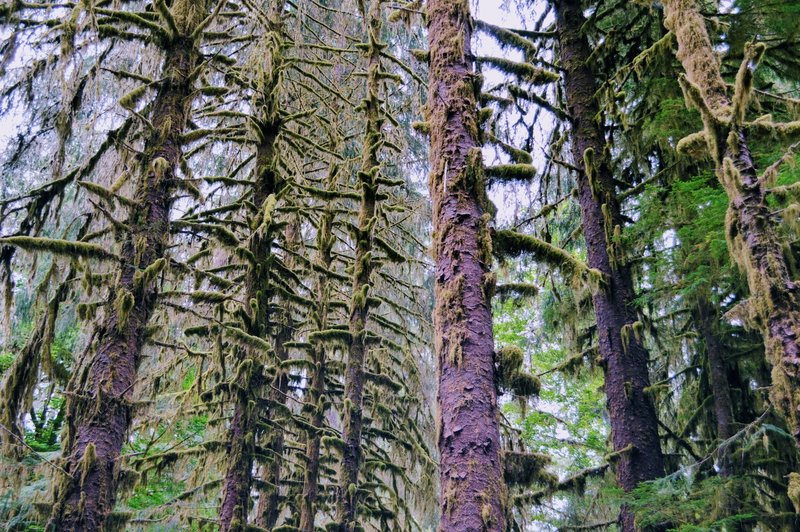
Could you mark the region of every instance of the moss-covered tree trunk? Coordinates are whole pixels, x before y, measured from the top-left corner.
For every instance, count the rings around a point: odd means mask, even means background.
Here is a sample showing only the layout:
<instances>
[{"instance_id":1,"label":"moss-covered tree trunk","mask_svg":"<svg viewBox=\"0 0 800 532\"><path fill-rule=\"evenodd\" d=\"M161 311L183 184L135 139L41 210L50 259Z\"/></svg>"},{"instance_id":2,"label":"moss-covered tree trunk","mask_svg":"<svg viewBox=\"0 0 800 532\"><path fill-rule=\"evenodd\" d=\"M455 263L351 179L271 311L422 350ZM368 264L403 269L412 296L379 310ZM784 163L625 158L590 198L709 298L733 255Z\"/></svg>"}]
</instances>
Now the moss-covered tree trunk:
<instances>
[{"instance_id":1,"label":"moss-covered tree trunk","mask_svg":"<svg viewBox=\"0 0 800 532\"><path fill-rule=\"evenodd\" d=\"M223 500L219 514L220 530L226 531L246 523L249 510L256 431L260 412L256 406L266 383L264 375L264 354L254 349L240 352L239 364L245 366L245 371L235 371L241 378L241 382L232 383L236 389L234 411L228 433L226 473L223 484ZM252 200L259 210L251 225L255 230L251 235L248 247L254 262L249 269L245 282L246 301L253 302L247 333L258 338L268 338L270 331L269 307L271 302L270 258L273 235L269 222L276 201L275 194L279 187L278 179L275 169L275 144L280 126L278 121L271 123L264 123L261 128L261 140L256 149L256 175Z\"/></svg>"},{"instance_id":2,"label":"moss-covered tree trunk","mask_svg":"<svg viewBox=\"0 0 800 532\"><path fill-rule=\"evenodd\" d=\"M311 354L313 365L307 403L310 416L310 430L307 431L302 492L300 502L299 528L301 532L313 532L316 513L316 506L319 489L320 451L322 432L325 420L326 403L325 390L326 360L326 347L322 341L316 340L313 344ZM330 297L330 287L328 277L324 272L330 269L332 262L334 210L334 202L329 202L326 206L317 228L317 263L320 267L315 282L315 292L317 296L317 304L311 313L311 319L317 332L328 329L328 317ZM332 169L329 181L329 190L334 187L336 176L336 169Z\"/></svg>"},{"instance_id":3,"label":"moss-covered tree trunk","mask_svg":"<svg viewBox=\"0 0 800 532\"><path fill-rule=\"evenodd\" d=\"M605 160L605 140L597 120L600 110L594 96L597 88L594 76L588 63L591 51L587 39L580 31L585 21L579 0L561 0L554 3L558 30L560 63L564 70L567 106L572 128L571 144L573 164L580 169L577 181L583 228L589 266L602 272L605 281L592 293L597 323L599 353L603 363L608 412L610 416L613 448L619 455L615 465L617 484L627 492L643 481L660 477L664 472L655 408L645 389L650 385L647 352L642 345L634 302L634 290L631 272L615 248L614 235L623 225L612 173ZM627 531L635 530L632 513L623 507L620 517L620 527Z\"/></svg>"},{"instance_id":4,"label":"moss-covered tree trunk","mask_svg":"<svg viewBox=\"0 0 800 532\"><path fill-rule=\"evenodd\" d=\"M249 314L245 328L247 334L264 340L270 336L271 273L271 251L274 235L272 220L279 190L283 184L276 171L276 154L275 145L281 126L276 87L280 81L280 48L281 44L280 29L276 23L264 38L269 41L271 71L263 73L264 78L257 83L255 108L262 116L253 120L258 141L255 162L255 175L251 201L259 209L250 223L251 233L248 246L252 262L247 273L245 283L245 299L248 303ZM235 394L234 412L228 433L226 474L223 483L223 499L219 514L219 525L223 532L246 524L249 510L255 442L260 410L256 407L266 384L264 373L265 354L253 348L240 348L238 363L245 371L235 371L242 381L233 383ZM279 2L275 2L271 20L277 21L280 11Z\"/></svg>"},{"instance_id":5,"label":"moss-covered tree trunk","mask_svg":"<svg viewBox=\"0 0 800 532\"><path fill-rule=\"evenodd\" d=\"M773 365L771 398L774 405L788 420L796 442L800 445L800 285L792 279L780 237L766 202L766 183L758 176L745 134L744 117L752 81L752 71L766 48L761 45L750 46L745 51L745 59L737 77L733 99L728 94L726 84L721 75L719 61L711 42L696 0L664 0L665 24L675 35L678 45L678 57L686 73L684 89L691 104L699 108L705 125L703 136L716 165L716 173L728 196L729 205L726 223L727 238L732 257L746 274L750 293L742 314L750 326L763 331L768 361Z\"/></svg>"},{"instance_id":6,"label":"moss-covered tree trunk","mask_svg":"<svg viewBox=\"0 0 800 532\"><path fill-rule=\"evenodd\" d=\"M428 4L428 35L430 54L430 68L428 104L431 149L430 153L431 171L429 185L433 208L433 249L435 264L434 332L439 374L438 402L442 531L481 530L505 530L505 504L506 490L503 479L496 393L492 316L489 298L494 279L489 270L492 258L488 214L484 212L484 189L481 152L478 142L477 95L480 89L478 77L473 70L470 44L472 33L469 5L466 0L431 0Z\"/></svg>"},{"instance_id":7,"label":"moss-covered tree trunk","mask_svg":"<svg viewBox=\"0 0 800 532\"><path fill-rule=\"evenodd\" d=\"M379 168L378 153L382 143L381 127L383 122L380 96L381 54L383 46L381 42L381 17L380 0L371 0L367 11L362 13L366 27L367 67L366 94L362 102L366 123L363 141L362 158L358 179L361 195L357 229L355 233L355 253L352 280L352 297L349 322L350 341L346 360L343 418L343 435L344 445L337 497L336 519L341 530L355 530L357 523L358 491L358 477L362 462L361 436L363 421L364 367L367 350L366 344L368 309L368 298L373 268L372 252L373 242L372 234L376 220L377 197Z\"/></svg>"},{"instance_id":8,"label":"moss-covered tree trunk","mask_svg":"<svg viewBox=\"0 0 800 532\"><path fill-rule=\"evenodd\" d=\"M102 530L107 517L114 507L121 449L126 440L131 420L131 400L147 326L156 305L157 291L154 276L164 267L170 229L169 214L178 177L176 173L181 155L181 139L194 97L194 81L201 56L196 37L189 36L207 13L204 0L176 0L171 9L176 29L164 43L165 57L155 99L149 119L152 127L147 134L144 149L139 159L140 175L120 252L120 268L117 281L110 292L106 315L98 330L98 340L69 383L67 397L67 430L63 444L65 469L71 476L62 478L54 488L54 501L48 525L48 530L69 531Z\"/></svg>"},{"instance_id":9,"label":"moss-covered tree trunk","mask_svg":"<svg viewBox=\"0 0 800 532\"><path fill-rule=\"evenodd\" d=\"M232 384L236 391L234 412L228 432L226 475L223 484L223 500L219 514L220 530L227 531L245 524L249 510L255 442L259 411L256 406L266 381L264 374L264 355L256 350L240 351L239 364L246 368L244 372L236 371L242 380ZM270 331L269 307L271 298L270 259L273 234L265 217L271 217L275 202L275 193L278 186L274 165L274 148L279 126L275 123L262 128L262 137L256 152L256 176L252 199L259 208L258 214L252 222L251 227L264 229L253 231L248 247L254 262L248 271L245 283L246 302L256 302L251 308L247 333L258 338L268 338Z\"/></svg>"},{"instance_id":10,"label":"moss-covered tree trunk","mask_svg":"<svg viewBox=\"0 0 800 532\"><path fill-rule=\"evenodd\" d=\"M270 530L275 526L280 515L280 491L284 444L284 427L290 420L280 416L283 408L269 409L266 421L267 438L266 449L269 462L264 468L263 480L265 488L260 494L255 520L257 526ZM292 339L294 332L291 302L285 301L279 315L272 321L281 321L277 325L278 329L275 335L275 349L276 373L269 390L268 404L284 407L288 396L289 386L289 374L281 365L289 358L286 343ZM287 253L284 260L286 270L293 271L296 266L292 253L297 251L299 240L299 228L297 222L290 222L285 231L285 238Z\"/></svg>"}]
</instances>

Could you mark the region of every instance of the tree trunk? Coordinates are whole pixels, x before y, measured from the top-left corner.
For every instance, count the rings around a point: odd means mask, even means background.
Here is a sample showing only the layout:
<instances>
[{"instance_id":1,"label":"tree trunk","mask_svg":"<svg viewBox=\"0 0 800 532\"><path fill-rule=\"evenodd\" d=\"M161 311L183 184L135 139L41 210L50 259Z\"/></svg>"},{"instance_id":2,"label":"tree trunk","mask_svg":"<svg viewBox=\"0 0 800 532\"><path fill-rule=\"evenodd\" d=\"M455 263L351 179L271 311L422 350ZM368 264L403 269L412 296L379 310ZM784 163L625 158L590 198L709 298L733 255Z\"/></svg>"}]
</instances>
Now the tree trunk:
<instances>
[{"instance_id":1,"label":"tree trunk","mask_svg":"<svg viewBox=\"0 0 800 532\"><path fill-rule=\"evenodd\" d=\"M268 45L270 70L265 72L255 85L255 109L261 115L252 121L257 126L259 142L256 148L255 173L252 202L259 209L250 227L258 229L251 233L248 248L255 263L248 269L245 281L245 302L255 302L255 310L250 310L248 334L263 339L268 339L271 332L270 306L272 297L272 284L270 268L270 258L274 235L270 222L264 219L273 216L277 194L284 184L277 172L275 144L281 127L277 86L280 81L282 33L280 15L283 9L283 2L272 2L269 12L269 32L263 37ZM228 462L223 485L223 501L219 511L220 532L225 532L246 524L249 511L256 435L259 424L260 410L257 406L265 385L263 352L240 348L237 363L251 366L243 374L242 382L233 384L236 391L233 419L229 428L227 450Z\"/></svg>"},{"instance_id":2,"label":"tree trunk","mask_svg":"<svg viewBox=\"0 0 800 532\"><path fill-rule=\"evenodd\" d=\"M323 342L318 341L313 345L312 358L314 369L311 378L309 397L311 412L310 424L312 429L307 432L305 458L305 466L301 499L299 503L300 509L299 528L301 532L313 532L316 513L316 503L319 485L320 453L321 437L325 419L325 381L326 349ZM329 271L332 263L333 234L332 229L334 221L334 203L330 202L326 206L318 226L317 243L317 259L321 272ZM311 318L317 331L327 330L330 291L327 274L319 273L316 279L315 291L318 295L317 306L312 312ZM332 170L329 179L329 190L333 190L336 180L336 170Z\"/></svg>"},{"instance_id":3,"label":"tree trunk","mask_svg":"<svg viewBox=\"0 0 800 532\"><path fill-rule=\"evenodd\" d=\"M243 382L235 383L236 392L234 414L230 425L227 449L228 463L223 486L223 500L219 514L220 530L224 532L246 523L249 510L255 440L259 412L256 406L264 387L265 381L262 353L255 351L247 353L242 348L238 363L252 362L249 370L243 373ZM270 333L271 282L269 269L272 240L272 233L269 228L263 233L252 233L248 247L256 263L248 272L246 280L246 301L256 301L256 310L250 318L248 334L260 338L268 338ZM251 226L260 228L265 204L272 199L280 187L274 168L274 146L279 126L276 122L265 128L262 142L257 146L256 161L256 182L254 186L253 201L259 208L257 218Z\"/></svg>"},{"instance_id":4,"label":"tree trunk","mask_svg":"<svg viewBox=\"0 0 800 532\"><path fill-rule=\"evenodd\" d=\"M664 472L655 408L645 390L650 384L648 369L648 355L642 344L634 304L634 291L631 271L614 247L613 235L623 224L613 178L605 157L605 139L596 119L600 111L594 96L597 89L594 76L588 63L590 55L588 40L580 31L585 21L579 0L562 0L555 3L561 65L564 69L567 105L572 127L572 154L574 166L581 168L578 178L578 191L589 266L602 272L606 282L594 291L593 300L597 322L599 354L603 362L608 411L610 416L613 450L619 454L615 466L617 485L629 492L641 482L660 477ZM635 530L632 512L623 506L620 516L620 528L626 531Z\"/></svg>"},{"instance_id":5,"label":"tree trunk","mask_svg":"<svg viewBox=\"0 0 800 532\"><path fill-rule=\"evenodd\" d=\"M270 431L266 448L271 461L264 467L266 489L260 496L256 514L256 526L270 530L274 527L280 515L280 487L284 445L284 426L291 421L284 418L277 418L269 411L266 426ZM276 374L269 391L269 405L285 405L289 387L288 373L283 369L281 364L288 359L288 352L285 344L292 339L294 332L291 303L287 301L283 306L281 320L275 339ZM299 228L297 223L293 221L287 227L285 233L287 254L283 265L290 271L295 269L294 259L291 254L296 250L299 242Z\"/></svg>"},{"instance_id":6,"label":"tree trunk","mask_svg":"<svg viewBox=\"0 0 800 532\"><path fill-rule=\"evenodd\" d=\"M367 351L366 344L368 309L368 297L373 266L372 257L372 233L376 212L379 167L378 152L380 146L382 115L380 95L381 19L380 0L370 0L368 12L361 12L366 25L368 55L366 95L362 103L366 118L361 167L358 177L362 194L356 235L351 306L349 324L350 342L346 361L343 418L343 432L344 448L338 488L336 518L341 531L354 531L357 525L358 479L362 461L361 437L363 421L364 366Z\"/></svg>"},{"instance_id":7,"label":"tree trunk","mask_svg":"<svg viewBox=\"0 0 800 532\"><path fill-rule=\"evenodd\" d=\"M754 46L745 51L746 58L736 82L737 98L735 103L726 93L726 85L721 75L719 62L695 0L664 0L665 24L675 35L678 45L678 57L686 73L688 96L695 106L699 106L705 122L705 136L716 165L716 173L730 200L726 224L728 244L733 259L746 274L750 295L743 313L749 326L762 331L768 360L773 364L771 399L776 408L787 418L796 442L800 444L800 314L800 285L792 280L780 238L766 202L766 184L757 174L742 124L747 100L746 90L756 59L764 50ZM696 97L691 96L692 89L698 91Z\"/></svg>"},{"instance_id":8,"label":"tree trunk","mask_svg":"<svg viewBox=\"0 0 800 532\"><path fill-rule=\"evenodd\" d=\"M156 282L141 273L148 267L163 267L169 232L169 215L177 178L175 173L180 157L180 141L194 97L194 73L201 57L197 41L188 37L206 13L205 2L193 0L177 0L172 9L179 31L165 47L166 55L162 69L163 79L159 84L150 119L153 126L141 157L141 179L135 192L135 204L126 223L129 229L121 250L121 269L118 280L110 293L106 316L99 329L97 344L84 365L77 370L68 387L67 400L67 430L64 442L64 469L72 476L64 478L56 485L48 529L62 531L101 530L115 503L121 449L126 439L131 420L130 401L148 323L156 305L157 293Z\"/></svg>"},{"instance_id":9,"label":"tree trunk","mask_svg":"<svg viewBox=\"0 0 800 532\"><path fill-rule=\"evenodd\" d=\"M706 349L708 375L713 401L717 432L717 438L721 443L735 434L734 426L733 405L730 393L727 364L724 359L724 347L720 344L718 327L719 317L708 300L702 299L696 306L694 314L694 320ZM719 476L727 477L732 474L732 465L730 455L730 451L727 447L722 449L719 459Z\"/></svg>"},{"instance_id":10,"label":"tree trunk","mask_svg":"<svg viewBox=\"0 0 800 532\"><path fill-rule=\"evenodd\" d=\"M441 531L505 530L505 508L506 488L503 481L496 391L492 318L489 296L495 280L489 270L492 258L489 215L484 213L485 194L478 134L477 107L478 80L470 60L471 20L468 2L445 0L430 0L428 4L428 34L430 54L430 72L428 102L431 150L430 192L433 205L433 250L435 265L434 333L439 372L438 400L441 502Z\"/></svg>"}]
</instances>

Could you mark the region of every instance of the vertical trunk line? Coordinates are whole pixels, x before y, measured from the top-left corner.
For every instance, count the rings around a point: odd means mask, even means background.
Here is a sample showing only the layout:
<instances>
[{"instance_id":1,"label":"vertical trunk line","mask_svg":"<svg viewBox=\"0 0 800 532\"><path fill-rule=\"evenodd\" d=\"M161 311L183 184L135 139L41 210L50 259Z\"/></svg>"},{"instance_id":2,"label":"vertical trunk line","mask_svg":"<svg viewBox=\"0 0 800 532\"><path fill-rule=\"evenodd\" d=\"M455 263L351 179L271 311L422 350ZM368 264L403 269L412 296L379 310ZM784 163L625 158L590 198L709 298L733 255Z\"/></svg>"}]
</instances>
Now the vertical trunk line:
<instances>
[{"instance_id":1,"label":"vertical trunk line","mask_svg":"<svg viewBox=\"0 0 800 532\"><path fill-rule=\"evenodd\" d=\"M363 421L364 366L367 352L366 342L370 278L373 270L372 251L372 234L376 219L377 196L379 167L378 154L382 139L381 127L382 121L380 105L381 41L381 30L382 26L380 0L370 0L368 11L362 13L366 31L368 64L367 68L366 95L362 102L366 123L363 141L362 163L358 178L362 194L356 235L351 307L349 322L350 343L346 360L343 417L343 431L344 449L337 496L336 520L341 531L352 531L357 527L358 479L362 461L361 437Z\"/></svg>"},{"instance_id":2,"label":"vertical trunk line","mask_svg":"<svg viewBox=\"0 0 800 532\"><path fill-rule=\"evenodd\" d=\"M565 70L566 99L572 127L572 156L574 165L582 169L578 177L579 198L589 266L602 272L607 282L593 292L593 301L596 315L600 356L603 361L607 405L610 417L613 449L618 455L614 468L618 485L628 492L641 482L663 476L664 469L655 408L645 390L650 384L647 353L640 338L640 329L634 304L634 291L631 271L616 251L612 236L623 224L613 178L606 160L605 139L594 118L601 112L594 96L597 88L594 76L588 63L590 53L589 42L580 30L585 21L579 0L562 0L555 3L561 65ZM634 515L624 506L620 514L620 528L625 531L635 531Z\"/></svg>"},{"instance_id":3,"label":"vertical trunk line","mask_svg":"<svg viewBox=\"0 0 800 532\"><path fill-rule=\"evenodd\" d=\"M272 413L268 412L267 424L272 427L266 447L271 460L264 469L266 474L264 480L267 486L266 491L260 494L256 515L256 526L271 530L275 525L280 515L280 488L284 443L284 433L280 420L274 419ZM282 321L275 336L276 374L269 391L269 398L270 404L276 404L285 405L288 392L288 373L282 368L282 363L288 359L288 352L285 344L292 339L294 332L294 323L292 317L292 307L290 301L285 301L280 317ZM300 230L297 221L292 221L286 228L285 235L287 254L284 265L289 270L293 270L296 265L291 254L295 252L299 242ZM283 419L284 424L290 420Z\"/></svg>"},{"instance_id":4,"label":"vertical trunk line","mask_svg":"<svg viewBox=\"0 0 800 532\"><path fill-rule=\"evenodd\" d=\"M260 210L251 222L251 233L248 248L255 262L248 270L245 282L245 299L250 306L248 334L267 340L271 333L270 305L272 296L271 263L271 250L274 234L271 226L278 194L283 185L277 171L275 143L282 127L276 88L280 84L282 67L280 14L283 9L283 2L273 2L270 14L270 28L264 38L270 40L272 69L256 81L254 103L261 116L253 119L259 142L256 148L255 173L252 201ZM242 383L232 383L236 391L234 413L228 432L227 455L227 468L223 484L223 500L219 512L219 524L221 532L225 532L246 525L250 504L256 436L261 412L258 406L266 383L262 353L252 349L239 348L236 362L247 370L235 373L243 375Z\"/></svg>"},{"instance_id":5,"label":"vertical trunk line","mask_svg":"<svg viewBox=\"0 0 800 532\"><path fill-rule=\"evenodd\" d=\"M309 397L312 411L310 423L313 430L307 431L305 458L305 467L300 505L299 528L301 532L313 532L316 513L316 504L319 488L320 449L322 430L324 425L326 408L325 383L326 348L323 342L316 341L311 355L314 366ZM324 272L329 270L332 262L334 205L331 201L326 206L318 226L317 241L318 256L317 261L322 270L316 277L317 308L311 312L316 331L327 330L330 293L328 278ZM335 189L337 168L331 170L329 181L329 191Z\"/></svg>"},{"instance_id":6,"label":"vertical trunk line","mask_svg":"<svg viewBox=\"0 0 800 532\"><path fill-rule=\"evenodd\" d=\"M431 149L430 153L431 169L429 185L433 208L433 252L435 263L434 337L438 363L438 443L440 454L441 516L440 531L447 532L465 530L506 530L506 489L503 479L497 405L492 318L489 296L495 279L490 271L491 257L490 215L484 212L485 191L480 147L478 141L477 96L480 89L471 56L472 23L467 0L429 0L427 9L430 62L429 90L427 104Z\"/></svg>"},{"instance_id":7,"label":"vertical trunk line","mask_svg":"<svg viewBox=\"0 0 800 532\"><path fill-rule=\"evenodd\" d=\"M180 140L187 121L193 99L194 72L201 59L197 41L189 36L206 14L206 4L201 0L177 0L171 8L178 30L164 46L165 58L150 120L153 125L140 158L140 181L134 195L135 204L126 223L129 229L121 248L122 265L118 280L110 293L107 315L101 325L94 354L89 356L87 364L76 371L68 386L67 401L67 431L64 440L64 468L71 476L60 479L54 489L54 500L47 529L60 531L101 530L115 504L120 452L126 439L131 420L130 399L135 382L146 328L156 305L157 289L153 280L141 274L148 267L163 269L166 264L165 255L169 232L169 214L176 184L181 152Z\"/></svg>"}]
</instances>

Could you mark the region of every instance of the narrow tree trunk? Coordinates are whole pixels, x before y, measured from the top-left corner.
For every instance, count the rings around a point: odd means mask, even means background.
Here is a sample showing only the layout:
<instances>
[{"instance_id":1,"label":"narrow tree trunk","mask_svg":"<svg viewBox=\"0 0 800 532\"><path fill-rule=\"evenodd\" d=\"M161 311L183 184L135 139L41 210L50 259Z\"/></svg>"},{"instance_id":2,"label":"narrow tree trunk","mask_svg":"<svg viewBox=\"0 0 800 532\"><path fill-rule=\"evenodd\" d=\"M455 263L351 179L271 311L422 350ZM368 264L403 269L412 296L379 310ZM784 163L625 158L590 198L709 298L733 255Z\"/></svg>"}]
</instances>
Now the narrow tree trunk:
<instances>
[{"instance_id":1,"label":"narrow tree trunk","mask_svg":"<svg viewBox=\"0 0 800 532\"><path fill-rule=\"evenodd\" d=\"M445 0L429 0L428 5L428 34L430 54L430 72L428 102L431 150L430 192L433 205L433 248L435 267L434 333L439 372L438 400L441 502L441 531L505 530L505 505L506 489L503 481L496 391L492 318L489 296L495 280L489 270L492 258L488 214L484 214L484 192L481 153L477 138L478 130L476 97L479 89L471 58L471 20L468 2Z\"/></svg>"},{"instance_id":2,"label":"narrow tree trunk","mask_svg":"<svg viewBox=\"0 0 800 532\"><path fill-rule=\"evenodd\" d=\"M271 286L270 257L274 234L266 217L272 217L276 200L275 196L283 185L276 171L276 156L275 145L281 126L276 87L280 80L281 58L281 30L279 21L283 3L274 1L269 12L270 30L264 37L269 45L271 70L264 73L256 87L255 108L262 115L252 122L256 125L259 142L256 148L255 173L252 201L258 208L258 213L250 225L253 229L248 246L254 263L248 270L245 282L245 302L255 302L255 310L250 309L248 334L263 339L269 338L271 327L270 307L272 292ZM228 433L226 474L223 483L223 500L219 510L219 524L221 532L226 532L246 524L249 511L256 437L260 412L257 406L265 385L263 352L240 349L237 363L249 365L249 369L241 373L244 381L235 384L236 390L234 412Z\"/></svg>"},{"instance_id":3,"label":"narrow tree trunk","mask_svg":"<svg viewBox=\"0 0 800 532\"><path fill-rule=\"evenodd\" d=\"M299 528L301 532L313 532L316 513L316 504L319 487L320 449L322 430L325 419L325 383L326 347L318 340L313 347L312 358L314 368L311 378L308 403L310 403L311 415L310 424L312 429L307 432L305 458L305 466L301 498L299 502L300 510ZM329 202L324 211L317 229L317 260L322 272L328 271L332 263L334 204ZM311 318L317 331L327 330L330 292L327 274L318 273L314 291L318 294L317 305L312 312ZM329 180L329 190L335 185L336 171L332 170Z\"/></svg>"},{"instance_id":4,"label":"narrow tree trunk","mask_svg":"<svg viewBox=\"0 0 800 532\"><path fill-rule=\"evenodd\" d=\"M219 523L220 531L225 532L239 528L247 522L252 481L252 474L254 447L254 437L256 421L253 407L248 402L249 395L241 391L234 407L234 413L228 431L226 472L223 483L223 499L219 512ZM261 388L257 378L251 378L247 385L252 388ZM260 367L254 370L260 372Z\"/></svg>"},{"instance_id":5,"label":"narrow tree trunk","mask_svg":"<svg viewBox=\"0 0 800 532\"><path fill-rule=\"evenodd\" d=\"M618 485L628 492L644 481L660 477L664 471L655 407L644 390L650 385L648 369L648 355L641 342L634 301L634 291L631 271L614 248L613 235L623 224L613 178L604 157L605 140L596 118L600 111L594 96L597 89L594 76L589 65L590 50L587 38L580 32L585 20L578 0L562 0L555 3L561 65L565 71L566 99L572 127L572 154L574 166L581 168L578 178L578 190L589 266L602 272L607 283L594 291L593 299L597 322L599 352L603 362L608 411L610 416L613 448L619 455L614 468ZM624 531L635 530L633 515L627 508L622 508L619 524Z\"/></svg>"},{"instance_id":6,"label":"narrow tree trunk","mask_svg":"<svg viewBox=\"0 0 800 532\"><path fill-rule=\"evenodd\" d=\"M751 74L751 60L759 53L756 47L745 50L747 60L737 78L737 106L733 105L720 71L719 62L695 0L664 0L665 24L675 35L678 45L678 57L684 68L690 89L699 91L698 100L691 103L704 107L705 136L716 165L717 176L727 193L730 201L726 223L727 237L732 258L747 275L750 297L747 304L748 325L762 331L765 342L767 358L773 366L771 400L787 419L796 441L800 446L800 285L792 280L780 238L765 200L767 186L757 174L742 124L747 98L744 85Z\"/></svg>"},{"instance_id":7,"label":"narrow tree trunk","mask_svg":"<svg viewBox=\"0 0 800 532\"><path fill-rule=\"evenodd\" d=\"M280 488L284 443L284 425L290 420L275 417L272 412L268 412L267 426L270 431L266 447L270 462L264 467L266 490L260 494L256 515L256 526L270 530L275 526L280 515ZM288 392L288 374L280 364L288 359L288 351L285 344L292 339L294 332L291 303L286 302L283 306L281 320L275 340L276 373L268 394L270 405L285 405ZM288 253L284 262L285 267L289 270L293 270L295 266L291 253L295 251L298 245L299 229L296 222L291 222L286 229L285 236Z\"/></svg>"},{"instance_id":8,"label":"narrow tree trunk","mask_svg":"<svg viewBox=\"0 0 800 532\"><path fill-rule=\"evenodd\" d=\"M247 353L241 351L239 364L250 362L250 367L243 375L243 382L237 383L233 418L229 427L227 450L227 467L223 485L223 500L219 514L220 531L224 532L246 523L249 510L252 481L253 457L255 450L255 436L258 423L258 411L255 405L263 390L265 384L262 354L254 351ZM256 309L251 316L248 334L260 338L268 338L270 330L269 308L271 301L271 283L269 268L272 239L272 232L268 229L262 234L257 232L252 234L248 248L255 260L255 265L249 269L246 280L246 301L256 301ZM254 186L253 201L259 208L257 219L253 222L252 227L261 227L264 206L280 187L274 168L274 146L279 125L275 123L265 128L261 143L257 146L256 161L256 182Z\"/></svg>"},{"instance_id":9,"label":"narrow tree trunk","mask_svg":"<svg viewBox=\"0 0 800 532\"><path fill-rule=\"evenodd\" d=\"M141 178L134 198L135 204L126 223L129 229L121 250L121 272L111 292L106 316L100 327L95 351L73 377L68 387L67 418L68 427L64 443L64 469L72 476L63 478L54 489L54 501L48 526L49 530L68 531L101 530L115 503L120 451L126 439L131 420L130 398L135 382L147 325L156 305L157 290L154 281L141 274L145 268L163 266L169 232L169 218L180 155L180 141L194 97L193 76L201 58L197 41L188 37L207 12L203 1L177 0L172 9L179 31L166 46L162 80L159 84L150 119L153 127L140 158Z\"/></svg>"},{"instance_id":10,"label":"narrow tree trunk","mask_svg":"<svg viewBox=\"0 0 800 532\"><path fill-rule=\"evenodd\" d=\"M724 358L724 349L719 340L718 322L720 318L714 310L709 300L703 299L697 303L694 313L694 320L706 349L708 375L713 401L717 432L717 438L721 443L735 434L733 408L726 364ZM732 466L729 449L725 447L721 451L719 458L719 476L727 477L732 474Z\"/></svg>"},{"instance_id":11,"label":"narrow tree trunk","mask_svg":"<svg viewBox=\"0 0 800 532\"><path fill-rule=\"evenodd\" d=\"M368 12L361 12L366 26L368 53L366 95L362 103L366 118L361 167L358 176L361 192L361 201L356 235L353 273L352 298L349 323L350 342L346 361L343 418L343 432L344 448L338 488L336 518L341 531L354 531L357 525L358 479L362 461L361 437L363 421L364 365L367 351L366 343L368 308L368 297L373 266L372 257L372 232L375 222L379 170L378 151L380 146L382 115L380 95L381 19L380 0L370 0Z\"/></svg>"}]
</instances>

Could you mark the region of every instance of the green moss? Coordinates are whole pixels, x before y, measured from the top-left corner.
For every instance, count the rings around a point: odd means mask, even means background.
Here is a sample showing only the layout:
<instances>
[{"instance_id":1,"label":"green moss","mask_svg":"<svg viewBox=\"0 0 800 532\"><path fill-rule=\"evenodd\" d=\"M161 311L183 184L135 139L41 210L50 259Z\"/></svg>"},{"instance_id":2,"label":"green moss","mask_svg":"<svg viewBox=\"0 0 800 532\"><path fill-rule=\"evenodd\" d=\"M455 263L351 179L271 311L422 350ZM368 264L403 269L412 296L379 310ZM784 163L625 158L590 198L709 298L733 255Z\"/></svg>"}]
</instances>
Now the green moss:
<instances>
[{"instance_id":1,"label":"green moss","mask_svg":"<svg viewBox=\"0 0 800 532\"><path fill-rule=\"evenodd\" d=\"M123 287L118 288L116 297L114 303L114 307L117 318L117 327L120 332L127 326L130 311L134 308L135 300L134 295Z\"/></svg>"},{"instance_id":2,"label":"green moss","mask_svg":"<svg viewBox=\"0 0 800 532\"><path fill-rule=\"evenodd\" d=\"M550 457L544 454L506 451L502 455L504 467L504 477L507 484L513 486L529 486L535 483L547 484L548 485L556 483L557 479L553 474L546 471L545 467L551 463Z\"/></svg>"},{"instance_id":3,"label":"green moss","mask_svg":"<svg viewBox=\"0 0 800 532\"><path fill-rule=\"evenodd\" d=\"M496 57L485 56L478 58L479 62L493 67L505 73L519 78L535 85L539 85L556 82L560 80L560 76L553 72L536 67L529 63L513 61L502 57Z\"/></svg>"},{"instance_id":4,"label":"green moss","mask_svg":"<svg viewBox=\"0 0 800 532\"><path fill-rule=\"evenodd\" d=\"M518 181L528 182L534 179L536 175L536 168L529 164L506 164L487 167L485 170L486 175L494 180L500 181L504 183Z\"/></svg>"},{"instance_id":5,"label":"green moss","mask_svg":"<svg viewBox=\"0 0 800 532\"><path fill-rule=\"evenodd\" d=\"M16 236L14 237L0 238L0 244L10 245L29 251L41 251L71 257L78 257L100 259L117 259L116 255L109 252L102 245L77 241L62 240L39 237Z\"/></svg>"}]
</instances>

